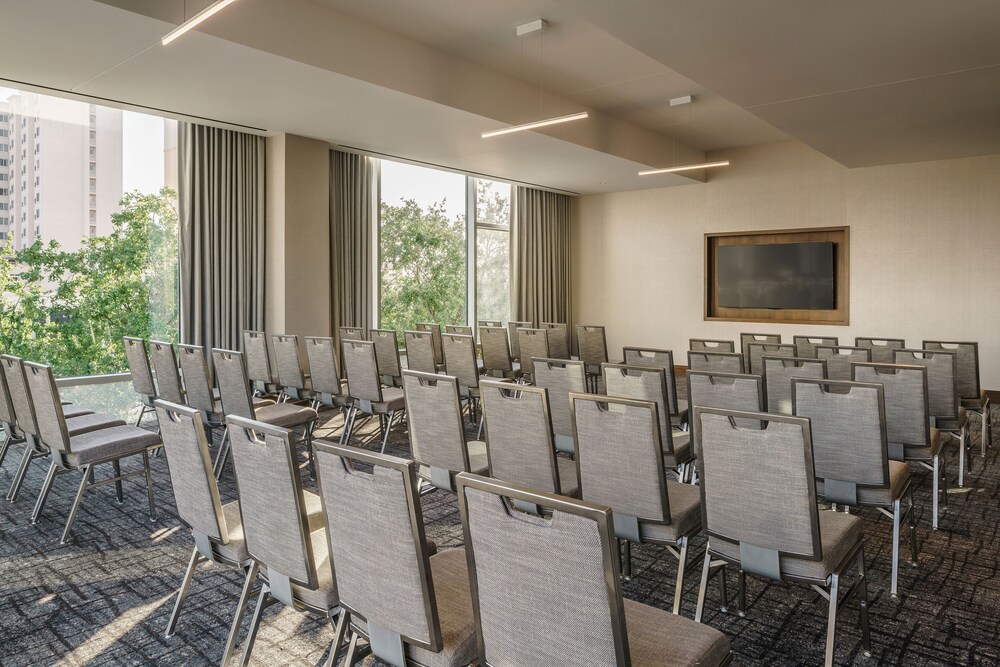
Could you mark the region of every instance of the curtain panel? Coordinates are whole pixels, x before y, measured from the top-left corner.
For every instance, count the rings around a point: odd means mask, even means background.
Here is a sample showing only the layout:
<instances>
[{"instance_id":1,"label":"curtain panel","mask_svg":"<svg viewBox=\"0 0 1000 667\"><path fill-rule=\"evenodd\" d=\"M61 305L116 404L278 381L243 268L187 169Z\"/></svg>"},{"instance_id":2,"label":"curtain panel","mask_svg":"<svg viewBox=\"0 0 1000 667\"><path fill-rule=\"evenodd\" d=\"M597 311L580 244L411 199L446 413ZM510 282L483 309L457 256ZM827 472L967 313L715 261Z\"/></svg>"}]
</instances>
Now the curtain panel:
<instances>
[{"instance_id":1,"label":"curtain panel","mask_svg":"<svg viewBox=\"0 0 1000 667\"><path fill-rule=\"evenodd\" d=\"M264 328L265 138L234 131L181 122L178 131L179 188L180 340L184 343L240 350L242 330Z\"/></svg>"},{"instance_id":2,"label":"curtain panel","mask_svg":"<svg viewBox=\"0 0 1000 667\"><path fill-rule=\"evenodd\" d=\"M571 324L571 288L570 255L571 201L570 196L519 186L515 189L514 218L511 243L512 305L514 319L533 323L552 322Z\"/></svg>"},{"instance_id":3,"label":"curtain panel","mask_svg":"<svg viewBox=\"0 0 1000 667\"><path fill-rule=\"evenodd\" d=\"M362 327L367 331L373 327L374 299L373 285L374 277L373 242L374 226L377 207L377 161L367 156L339 151L331 151L330 215L331 235L331 285L333 332L339 346L339 327L344 326Z\"/></svg>"}]
</instances>

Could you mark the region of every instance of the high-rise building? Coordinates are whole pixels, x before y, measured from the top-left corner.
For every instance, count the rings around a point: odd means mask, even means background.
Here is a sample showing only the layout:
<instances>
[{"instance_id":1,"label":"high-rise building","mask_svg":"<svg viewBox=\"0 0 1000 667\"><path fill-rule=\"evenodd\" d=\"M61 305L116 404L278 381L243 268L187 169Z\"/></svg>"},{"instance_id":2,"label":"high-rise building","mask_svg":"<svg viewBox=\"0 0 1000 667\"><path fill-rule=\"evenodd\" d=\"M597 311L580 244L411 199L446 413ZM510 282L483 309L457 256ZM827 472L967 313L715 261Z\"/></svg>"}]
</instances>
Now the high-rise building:
<instances>
[{"instance_id":1,"label":"high-rise building","mask_svg":"<svg viewBox=\"0 0 1000 667\"><path fill-rule=\"evenodd\" d=\"M64 250L79 249L83 238L108 234L111 229L111 215L116 210L122 195L122 144L123 130L121 110L27 92L18 92L0 103L0 234L12 240L15 250L28 246L38 239L58 242Z\"/></svg>"}]
</instances>

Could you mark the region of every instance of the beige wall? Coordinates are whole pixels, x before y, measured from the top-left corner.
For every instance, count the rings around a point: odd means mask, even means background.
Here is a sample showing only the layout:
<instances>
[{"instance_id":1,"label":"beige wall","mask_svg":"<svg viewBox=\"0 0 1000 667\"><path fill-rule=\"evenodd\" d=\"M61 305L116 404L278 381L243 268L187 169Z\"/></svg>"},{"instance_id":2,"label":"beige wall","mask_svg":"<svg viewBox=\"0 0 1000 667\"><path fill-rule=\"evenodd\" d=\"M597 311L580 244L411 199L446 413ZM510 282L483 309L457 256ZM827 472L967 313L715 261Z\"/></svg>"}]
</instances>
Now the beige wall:
<instances>
[{"instance_id":1,"label":"beige wall","mask_svg":"<svg viewBox=\"0 0 1000 667\"><path fill-rule=\"evenodd\" d=\"M716 153L711 158L731 158L733 166L714 171L706 184L587 196L576 201L573 236L574 321L607 325L610 355L628 343L673 348L677 364L685 364L689 337L736 339L741 331L780 332L789 342L793 334L840 336L841 344L853 344L854 336L904 336L910 346L919 346L924 339L979 340L984 388L1000 388L1000 155L932 162L848 169L798 142L785 142ZM851 229L850 326L836 326L711 322L704 321L704 232L849 225Z\"/></svg>"}]
</instances>

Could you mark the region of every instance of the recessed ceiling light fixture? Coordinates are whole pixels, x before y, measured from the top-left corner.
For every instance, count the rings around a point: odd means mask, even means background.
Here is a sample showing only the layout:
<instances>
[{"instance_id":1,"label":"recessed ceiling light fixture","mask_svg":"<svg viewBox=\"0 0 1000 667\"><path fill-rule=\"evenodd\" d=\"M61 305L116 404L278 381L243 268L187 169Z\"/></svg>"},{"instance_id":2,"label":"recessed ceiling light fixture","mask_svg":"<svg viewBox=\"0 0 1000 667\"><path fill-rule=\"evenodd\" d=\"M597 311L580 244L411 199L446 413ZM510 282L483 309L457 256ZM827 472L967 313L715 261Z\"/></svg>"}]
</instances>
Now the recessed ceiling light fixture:
<instances>
[{"instance_id":1,"label":"recessed ceiling light fixture","mask_svg":"<svg viewBox=\"0 0 1000 667\"><path fill-rule=\"evenodd\" d=\"M584 119L588 117L588 112L581 112L552 118L485 132L482 133L482 137L486 138L523 131Z\"/></svg>"},{"instance_id":2,"label":"recessed ceiling light fixture","mask_svg":"<svg viewBox=\"0 0 1000 667\"><path fill-rule=\"evenodd\" d=\"M237 0L218 0L179 25L161 39L161 45L167 45L234 2Z\"/></svg>"},{"instance_id":3,"label":"recessed ceiling light fixture","mask_svg":"<svg viewBox=\"0 0 1000 667\"><path fill-rule=\"evenodd\" d=\"M730 162L727 160L722 161L685 165L667 168L647 170L638 172L638 175L642 176L669 173L673 173L701 169L729 166Z\"/></svg>"}]
</instances>

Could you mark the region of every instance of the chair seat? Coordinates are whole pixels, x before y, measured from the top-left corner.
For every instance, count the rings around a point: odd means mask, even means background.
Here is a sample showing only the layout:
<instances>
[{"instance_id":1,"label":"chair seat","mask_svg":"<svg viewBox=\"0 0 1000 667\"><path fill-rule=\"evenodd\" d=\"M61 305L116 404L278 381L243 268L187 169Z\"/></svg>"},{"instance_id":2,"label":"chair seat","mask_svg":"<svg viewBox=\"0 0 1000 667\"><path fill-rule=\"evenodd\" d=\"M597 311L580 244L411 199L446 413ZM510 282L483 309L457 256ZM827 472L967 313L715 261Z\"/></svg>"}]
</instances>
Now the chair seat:
<instances>
[{"instance_id":1,"label":"chair seat","mask_svg":"<svg viewBox=\"0 0 1000 667\"><path fill-rule=\"evenodd\" d=\"M432 556L429 560L440 627L442 650L437 653L409 644L405 644L405 653L409 659L427 667L457 667L471 663L478 657L478 648L466 554L463 548L447 549Z\"/></svg>"},{"instance_id":2,"label":"chair seat","mask_svg":"<svg viewBox=\"0 0 1000 667\"><path fill-rule=\"evenodd\" d=\"M403 389L396 387L382 388L383 401L379 403L373 403L373 409L375 413L380 413L397 412L405 408L405 399Z\"/></svg>"},{"instance_id":3,"label":"chair seat","mask_svg":"<svg viewBox=\"0 0 1000 667\"><path fill-rule=\"evenodd\" d=\"M982 390L978 398L961 398L961 406L975 412L981 412L989 399L987 390Z\"/></svg>"},{"instance_id":4,"label":"chair seat","mask_svg":"<svg viewBox=\"0 0 1000 667\"><path fill-rule=\"evenodd\" d=\"M941 442L940 433L937 429L932 427L930 430L930 446L926 447L903 445L904 453L904 459L907 461L929 461L940 452ZM889 446L890 456L893 449L898 449L898 445L890 442Z\"/></svg>"},{"instance_id":5,"label":"chair seat","mask_svg":"<svg viewBox=\"0 0 1000 667\"><path fill-rule=\"evenodd\" d=\"M573 497L578 497L579 493L579 486L576 463L574 460L557 455L556 459L557 469L560 485L561 495Z\"/></svg>"},{"instance_id":6,"label":"chair seat","mask_svg":"<svg viewBox=\"0 0 1000 667\"><path fill-rule=\"evenodd\" d=\"M888 507L898 498L902 495L910 478L909 466L905 463L897 461L889 461L889 485L884 488L865 486L858 486L857 491L858 505L866 505ZM817 479L816 484L816 491L818 496L824 496L824 481Z\"/></svg>"},{"instance_id":7,"label":"chair seat","mask_svg":"<svg viewBox=\"0 0 1000 667\"><path fill-rule=\"evenodd\" d=\"M957 431L964 427L968 418L967 408L959 407L959 413L957 419L945 419L939 418L935 421L937 429L943 431Z\"/></svg>"},{"instance_id":8,"label":"chair seat","mask_svg":"<svg viewBox=\"0 0 1000 667\"><path fill-rule=\"evenodd\" d=\"M258 420L268 424L289 428L302 425L316 420L318 416L316 411L307 406L298 405L294 403L280 403L264 406L255 410L255 415Z\"/></svg>"},{"instance_id":9,"label":"chair seat","mask_svg":"<svg viewBox=\"0 0 1000 667\"><path fill-rule=\"evenodd\" d=\"M229 542L224 544L213 541L213 548L216 553L224 558L241 564L250 558L246 548L241 514L238 501L233 501L222 506L228 534ZM312 531L325 526L325 517L320 496L309 491L303 491L304 503L308 519L309 530Z\"/></svg>"},{"instance_id":10,"label":"chair seat","mask_svg":"<svg viewBox=\"0 0 1000 667\"><path fill-rule=\"evenodd\" d=\"M724 663L731 653L730 641L723 633L710 626L625 598L624 608L630 658L633 667L681 667L694 666L715 667Z\"/></svg>"},{"instance_id":11,"label":"chair seat","mask_svg":"<svg viewBox=\"0 0 1000 667\"><path fill-rule=\"evenodd\" d=\"M160 436L154 432L128 425L120 425L84 433L70 438L71 453L65 458L70 465L78 467L90 463L119 458L139 453L144 450L161 444Z\"/></svg>"},{"instance_id":12,"label":"chair seat","mask_svg":"<svg viewBox=\"0 0 1000 667\"><path fill-rule=\"evenodd\" d=\"M699 487L668 480L667 485L671 524L664 524L649 522L640 522L639 527L640 536L643 541L676 543L678 539L697 530L701 524L701 497Z\"/></svg>"},{"instance_id":13,"label":"chair seat","mask_svg":"<svg viewBox=\"0 0 1000 667\"><path fill-rule=\"evenodd\" d=\"M689 405L687 400L679 399L677 400L678 410L677 414L671 414L671 423L675 425L680 425L688 422Z\"/></svg>"},{"instance_id":14,"label":"chair seat","mask_svg":"<svg viewBox=\"0 0 1000 667\"><path fill-rule=\"evenodd\" d=\"M832 511L819 511L819 517L822 551L822 559L816 561L785 555L780 556L780 568L783 575L796 578L824 581L832 574L840 569L847 557L862 539L862 521L858 516ZM710 551L738 562L740 551L738 543L729 541L716 537L710 537Z\"/></svg>"},{"instance_id":15,"label":"chair seat","mask_svg":"<svg viewBox=\"0 0 1000 667\"><path fill-rule=\"evenodd\" d=\"M99 413L90 413L66 419L66 423L68 435L71 437L107 428L126 425L124 421L116 417L110 415Z\"/></svg>"},{"instance_id":16,"label":"chair seat","mask_svg":"<svg viewBox=\"0 0 1000 667\"><path fill-rule=\"evenodd\" d=\"M678 433L672 433L673 451L669 453L664 450L663 455L665 468L676 468L693 460L693 451L690 445L690 435L688 432Z\"/></svg>"},{"instance_id":17,"label":"chair seat","mask_svg":"<svg viewBox=\"0 0 1000 667\"><path fill-rule=\"evenodd\" d=\"M465 444L469 453L470 472L474 474L485 475L488 471L488 457L486 443L481 441L470 441ZM424 464L418 465L417 475L422 478L429 481L431 480L431 475L430 466ZM452 478L461 471L451 471Z\"/></svg>"},{"instance_id":18,"label":"chair seat","mask_svg":"<svg viewBox=\"0 0 1000 667\"><path fill-rule=\"evenodd\" d=\"M84 407L67 404L63 404L63 414L66 419L91 414L93 413L93 411Z\"/></svg>"},{"instance_id":19,"label":"chair seat","mask_svg":"<svg viewBox=\"0 0 1000 667\"><path fill-rule=\"evenodd\" d=\"M314 528L310 525L310 540L313 552L317 585L316 589L311 589L292 583L293 596L308 607L325 611L332 609L337 605L339 597L330 562L329 546L327 538L327 532L323 520L318 527ZM259 576L267 580L268 572L266 567L261 567Z\"/></svg>"}]
</instances>

